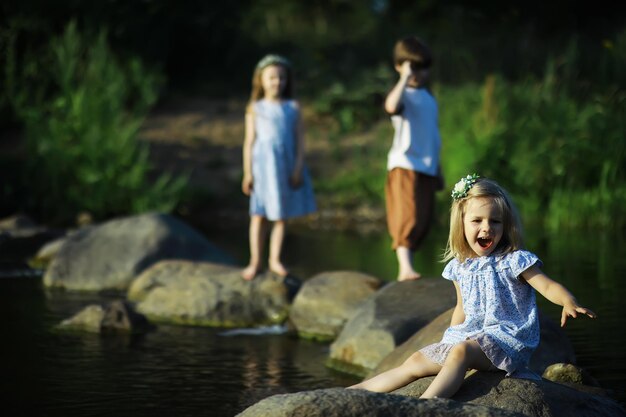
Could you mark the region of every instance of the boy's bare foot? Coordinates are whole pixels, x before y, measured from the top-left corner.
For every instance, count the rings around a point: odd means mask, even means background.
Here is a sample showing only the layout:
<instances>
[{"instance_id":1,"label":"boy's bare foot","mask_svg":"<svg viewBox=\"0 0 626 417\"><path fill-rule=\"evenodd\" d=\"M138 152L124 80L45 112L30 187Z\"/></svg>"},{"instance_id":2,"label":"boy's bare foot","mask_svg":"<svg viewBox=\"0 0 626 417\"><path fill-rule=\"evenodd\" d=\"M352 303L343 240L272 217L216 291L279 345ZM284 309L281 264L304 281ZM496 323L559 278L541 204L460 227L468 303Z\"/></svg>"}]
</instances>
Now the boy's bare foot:
<instances>
[{"instance_id":1,"label":"boy's bare foot","mask_svg":"<svg viewBox=\"0 0 626 417\"><path fill-rule=\"evenodd\" d=\"M415 280L421 278L421 274L415 270L413 266L412 261L413 252L407 247L401 246L396 247L396 253L398 261L399 268L398 277L398 281Z\"/></svg>"},{"instance_id":2,"label":"boy's bare foot","mask_svg":"<svg viewBox=\"0 0 626 417\"><path fill-rule=\"evenodd\" d=\"M253 265L249 265L244 269L242 270L241 274L242 278L249 281L254 279L257 274L259 273L259 269L257 266Z\"/></svg>"},{"instance_id":3,"label":"boy's bare foot","mask_svg":"<svg viewBox=\"0 0 626 417\"><path fill-rule=\"evenodd\" d=\"M415 280L422 278L421 274L413 270L409 270L411 271L401 271L398 276L398 281L402 281Z\"/></svg>"},{"instance_id":4,"label":"boy's bare foot","mask_svg":"<svg viewBox=\"0 0 626 417\"><path fill-rule=\"evenodd\" d=\"M289 272L288 271L282 263L278 261L270 261L269 263L269 267L270 271L282 277L283 277L287 276Z\"/></svg>"}]
</instances>

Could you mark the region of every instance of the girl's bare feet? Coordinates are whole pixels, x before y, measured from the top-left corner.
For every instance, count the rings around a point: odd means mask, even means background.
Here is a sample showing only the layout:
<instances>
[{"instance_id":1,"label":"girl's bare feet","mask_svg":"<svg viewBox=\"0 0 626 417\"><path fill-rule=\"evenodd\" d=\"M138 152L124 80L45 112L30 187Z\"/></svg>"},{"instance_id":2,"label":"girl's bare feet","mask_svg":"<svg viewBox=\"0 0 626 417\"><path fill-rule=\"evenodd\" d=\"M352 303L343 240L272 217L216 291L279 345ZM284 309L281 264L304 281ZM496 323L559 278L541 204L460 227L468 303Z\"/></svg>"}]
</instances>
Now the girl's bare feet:
<instances>
[{"instance_id":1,"label":"girl's bare feet","mask_svg":"<svg viewBox=\"0 0 626 417\"><path fill-rule=\"evenodd\" d=\"M250 281L254 279L255 277L259 272L259 267L255 265L251 264L246 267L246 268L242 270L241 275L243 279Z\"/></svg>"},{"instance_id":2,"label":"girl's bare feet","mask_svg":"<svg viewBox=\"0 0 626 417\"><path fill-rule=\"evenodd\" d=\"M269 261L269 269L274 273L282 277L283 277L287 276L289 272L288 271L283 264L279 261Z\"/></svg>"}]
</instances>

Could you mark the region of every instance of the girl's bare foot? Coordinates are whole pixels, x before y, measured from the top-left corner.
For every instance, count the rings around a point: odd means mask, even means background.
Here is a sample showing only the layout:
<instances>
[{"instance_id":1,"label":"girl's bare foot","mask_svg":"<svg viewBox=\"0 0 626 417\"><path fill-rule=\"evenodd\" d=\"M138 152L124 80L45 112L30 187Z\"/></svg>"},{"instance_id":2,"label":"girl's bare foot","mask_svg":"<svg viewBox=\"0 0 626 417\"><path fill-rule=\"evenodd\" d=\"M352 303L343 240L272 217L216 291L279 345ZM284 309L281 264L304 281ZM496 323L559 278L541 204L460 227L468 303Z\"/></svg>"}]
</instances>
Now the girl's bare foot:
<instances>
[{"instance_id":1,"label":"girl's bare foot","mask_svg":"<svg viewBox=\"0 0 626 417\"><path fill-rule=\"evenodd\" d=\"M421 274L413 270L408 270L410 271L400 271L400 272L398 276L398 281L416 280L422 278Z\"/></svg>"},{"instance_id":2,"label":"girl's bare foot","mask_svg":"<svg viewBox=\"0 0 626 417\"><path fill-rule=\"evenodd\" d=\"M250 264L246 268L242 270L241 274L242 278L249 281L254 279L255 277L259 272L259 268L255 265Z\"/></svg>"},{"instance_id":3,"label":"girl's bare foot","mask_svg":"<svg viewBox=\"0 0 626 417\"><path fill-rule=\"evenodd\" d=\"M269 269L274 273L282 277L283 277L287 276L289 272L288 271L283 264L279 261L270 261L269 264Z\"/></svg>"}]
</instances>

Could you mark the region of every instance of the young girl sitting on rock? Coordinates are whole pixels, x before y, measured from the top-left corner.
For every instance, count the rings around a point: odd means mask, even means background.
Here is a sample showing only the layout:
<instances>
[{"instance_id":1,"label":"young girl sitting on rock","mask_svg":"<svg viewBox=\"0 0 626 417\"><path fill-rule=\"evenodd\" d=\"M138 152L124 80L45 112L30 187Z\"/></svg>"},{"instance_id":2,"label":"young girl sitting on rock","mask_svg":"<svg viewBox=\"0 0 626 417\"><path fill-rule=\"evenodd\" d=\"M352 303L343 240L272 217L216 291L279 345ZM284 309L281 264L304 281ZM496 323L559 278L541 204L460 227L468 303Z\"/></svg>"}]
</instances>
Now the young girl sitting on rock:
<instances>
[{"instance_id":1,"label":"young girl sitting on rock","mask_svg":"<svg viewBox=\"0 0 626 417\"><path fill-rule=\"evenodd\" d=\"M420 398L452 397L461 385L468 369L506 371L508 376L539 378L527 369L530 357L539 342L540 333L535 290L554 303L563 307L560 326L564 326L568 317L576 318L579 313L595 318L595 313L581 306L567 289L541 272L542 263L533 253L523 250L521 226L516 209L506 191L494 181L480 178L475 174L461 179L453 189L449 236L444 261L450 260L443 272L443 277L452 281L457 291L457 303L452 316L451 323L440 342L425 347L411 356L400 366L351 387L380 392L389 392L406 385L421 377L437 375Z\"/></svg>"}]
</instances>

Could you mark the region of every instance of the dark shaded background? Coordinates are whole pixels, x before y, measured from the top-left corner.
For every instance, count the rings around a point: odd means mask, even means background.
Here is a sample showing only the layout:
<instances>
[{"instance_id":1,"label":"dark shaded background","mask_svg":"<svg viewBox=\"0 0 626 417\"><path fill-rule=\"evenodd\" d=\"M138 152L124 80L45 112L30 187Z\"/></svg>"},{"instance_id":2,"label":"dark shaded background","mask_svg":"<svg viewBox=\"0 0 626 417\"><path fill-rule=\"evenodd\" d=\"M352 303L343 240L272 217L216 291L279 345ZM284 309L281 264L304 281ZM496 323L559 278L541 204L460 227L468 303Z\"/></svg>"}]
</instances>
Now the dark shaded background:
<instances>
[{"instance_id":1,"label":"dark shaded background","mask_svg":"<svg viewBox=\"0 0 626 417\"><path fill-rule=\"evenodd\" d=\"M3 31L12 30L19 38L20 51L35 49L51 36L60 33L70 19L76 19L81 30L107 29L112 43L118 51L139 55L166 73L170 88L201 90L207 94L224 96L247 93L251 69L260 56L269 51L284 53L294 60L302 78L320 85L334 78L345 79L366 66L389 62L390 48L398 37L408 33L417 33L430 43L438 60L437 74L444 83L481 79L488 72L500 72L512 78L543 70L547 57L556 56L574 39L589 58L582 71L593 77L594 50L624 28L626 4L622 2L542 1L453 1L372 0L366 1L323 0L306 1L286 0L175 1L171 0L104 0L84 1L8 0L0 6Z\"/></svg>"},{"instance_id":2,"label":"dark shaded background","mask_svg":"<svg viewBox=\"0 0 626 417\"><path fill-rule=\"evenodd\" d=\"M313 104L313 111L332 120L338 127L327 135L330 148L338 143L337 137L366 127L382 115L381 104L391 73L391 49L398 38L407 34L418 34L431 45L434 55L433 79L447 86L462 86L467 83L483 84L489 75L513 82L555 74L562 89L578 103L591 103L599 95L612 104L625 85L626 3L567 1L496 1L324 0L232 0L228 1L118 0L6 0L0 3L0 109L0 216L23 210L40 217L51 217L46 209L41 209L48 174L38 166L32 149L20 152L25 116L17 117L13 90L24 90L36 98L54 95L50 40L62 34L71 22L76 22L79 32L90 40L103 30L117 59L140 57L147 68L164 80L159 86L159 104L172 103L171 97L199 97L206 100L245 99L249 92L252 69L260 57L270 51L285 54L294 62L298 96ZM34 160L35 170L44 191L32 187L34 175L22 167L30 160ZM616 117L611 117L609 133L620 131L620 103L614 104ZM597 182L596 174L585 177L584 185ZM598 163L600 157L584 155L590 164ZM486 152L508 152L506 146ZM20 78L12 83L9 75L18 73ZM525 112L527 108L522 105L514 113ZM55 203L58 212L71 212L60 207ZM557 70L546 71L550 64Z\"/></svg>"}]
</instances>

